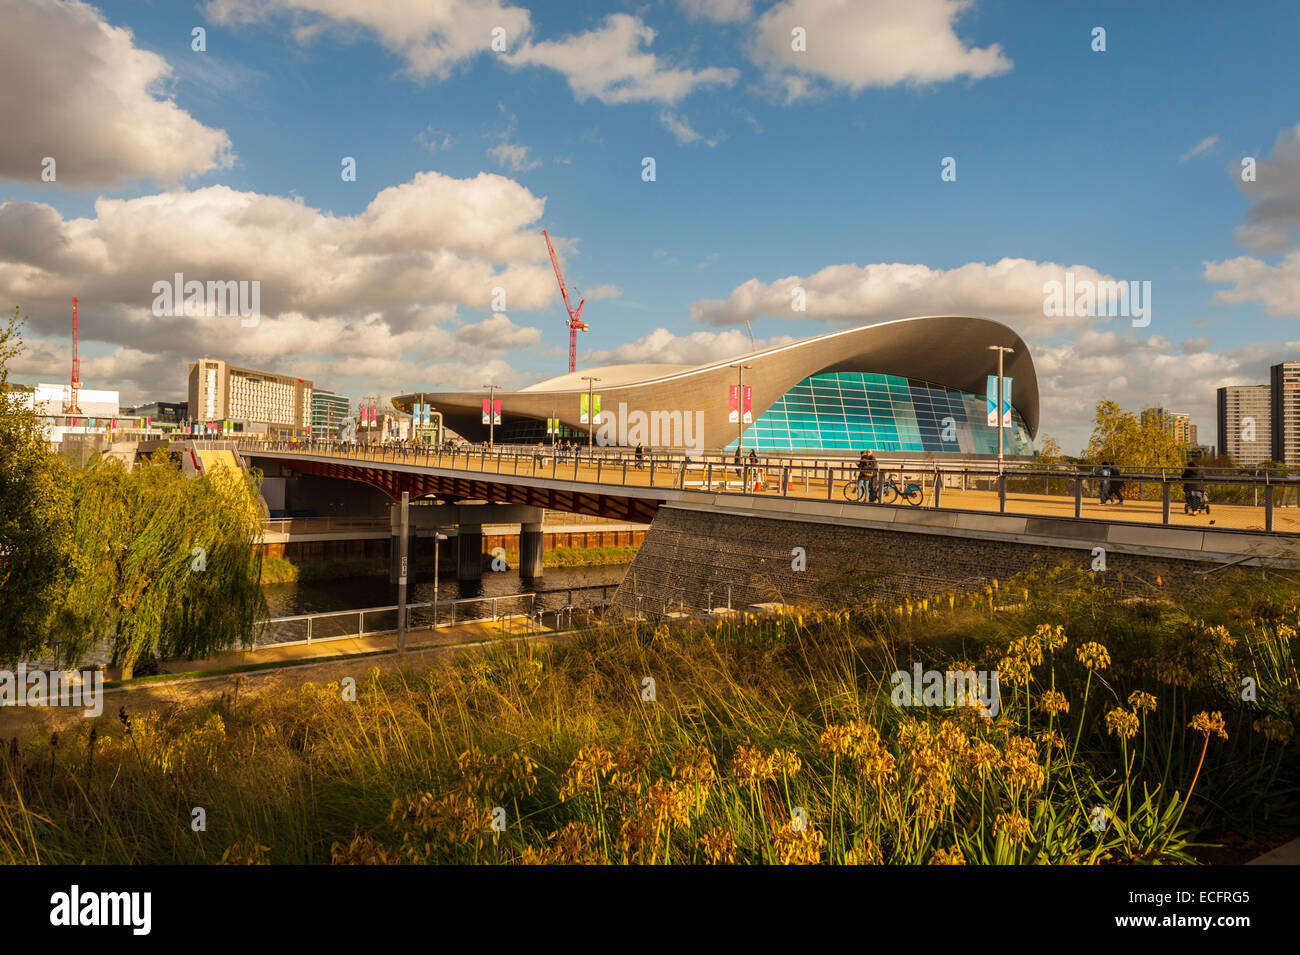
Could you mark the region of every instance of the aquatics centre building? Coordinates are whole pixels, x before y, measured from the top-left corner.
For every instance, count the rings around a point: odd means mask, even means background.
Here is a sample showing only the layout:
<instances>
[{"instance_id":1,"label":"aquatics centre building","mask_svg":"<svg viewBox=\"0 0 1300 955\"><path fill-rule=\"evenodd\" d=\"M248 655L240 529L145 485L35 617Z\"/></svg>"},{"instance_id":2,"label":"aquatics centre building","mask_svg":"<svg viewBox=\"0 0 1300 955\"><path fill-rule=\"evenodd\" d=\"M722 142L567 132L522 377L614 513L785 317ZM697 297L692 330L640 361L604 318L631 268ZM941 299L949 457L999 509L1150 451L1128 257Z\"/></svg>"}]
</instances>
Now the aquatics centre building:
<instances>
[{"instance_id":1,"label":"aquatics centre building","mask_svg":"<svg viewBox=\"0 0 1300 955\"><path fill-rule=\"evenodd\" d=\"M1004 429L1004 454L1029 457L1039 424L1039 396L1033 360L1023 340L1013 330L993 320L963 316L925 316L886 321L821 335L702 365L650 364L605 365L565 374L510 392L498 392L500 423L495 425L496 443L537 443L546 439L548 419L558 418L562 434L586 439L589 426L583 413L590 389L599 399L599 421L592 426L596 445L690 450L735 449L743 426L743 448L772 453L848 453L870 448L892 454L981 456L997 453L997 428L990 423L989 381L996 381L998 345L1013 349L1004 358L1003 376L1010 379L1011 428ZM447 427L473 441L488 440L484 392L419 392L392 398L397 409L409 413L415 403L431 403ZM737 421L744 410L737 365L750 397L748 422Z\"/></svg>"}]
</instances>

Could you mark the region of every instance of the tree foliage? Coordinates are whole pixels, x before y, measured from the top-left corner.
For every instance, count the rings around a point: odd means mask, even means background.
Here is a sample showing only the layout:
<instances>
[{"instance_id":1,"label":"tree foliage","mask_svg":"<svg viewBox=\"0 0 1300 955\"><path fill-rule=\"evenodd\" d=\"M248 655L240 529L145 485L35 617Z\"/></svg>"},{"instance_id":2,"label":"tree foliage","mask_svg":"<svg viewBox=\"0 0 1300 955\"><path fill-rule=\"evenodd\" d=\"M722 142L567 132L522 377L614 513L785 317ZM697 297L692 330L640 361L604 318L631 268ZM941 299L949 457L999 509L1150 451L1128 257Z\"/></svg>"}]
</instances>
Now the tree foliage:
<instances>
[{"instance_id":1,"label":"tree foliage","mask_svg":"<svg viewBox=\"0 0 1300 955\"><path fill-rule=\"evenodd\" d=\"M1123 468L1167 469L1182 468L1186 462L1187 446L1176 439L1172 431L1152 409L1143 409L1152 413L1137 413L1123 409L1115 401L1104 399L1097 403L1095 414L1095 426L1084 454L1084 459L1093 464L1112 462Z\"/></svg>"},{"instance_id":2,"label":"tree foliage","mask_svg":"<svg viewBox=\"0 0 1300 955\"><path fill-rule=\"evenodd\" d=\"M186 477L173 457L161 451L129 471L115 460L99 460L76 472L73 484L73 541L85 572L78 573L56 618L53 635L65 660L80 659L102 640L107 640L126 678L137 662L155 655L192 658L252 642L254 624L265 608L260 589L260 551L257 546L263 520L254 479L235 469L221 468L200 476Z\"/></svg>"},{"instance_id":3,"label":"tree foliage","mask_svg":"<svg viewBox=\"0 0 1300 955\"><path fill-rule=\"evenodd\" d=\"M49 452L37 416L22 392L10 389L9 366L22 347L19 309L0 329L0 662L17 659L41 648L51 607L56 606L67 582L69 571L69 497L63 463Z\"/></svg>"}]
</instances>

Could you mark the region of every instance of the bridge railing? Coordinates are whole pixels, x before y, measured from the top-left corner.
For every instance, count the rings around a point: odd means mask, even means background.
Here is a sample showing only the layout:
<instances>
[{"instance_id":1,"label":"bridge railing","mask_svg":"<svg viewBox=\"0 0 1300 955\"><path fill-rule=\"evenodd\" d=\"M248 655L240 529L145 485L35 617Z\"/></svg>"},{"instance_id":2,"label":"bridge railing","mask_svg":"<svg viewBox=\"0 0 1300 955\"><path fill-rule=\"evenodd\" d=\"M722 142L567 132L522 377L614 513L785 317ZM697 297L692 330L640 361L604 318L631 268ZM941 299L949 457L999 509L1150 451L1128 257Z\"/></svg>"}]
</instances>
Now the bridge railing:
<instances>
[{"instance_id":1,"label":"bridge railing","mask_svg":"<svg viewBox=\"0 0 1300 955\"><path fill-rule=\"evenodd\" d=\"M299 454L526 478L541 478L599 485L669 490L702 490L720 494L754 495L856 501L859 478L858 463L841 459L824 461L795 456L752 455L740 460L715 451L697 456L680 452L637 455L629 448L582 448L560 453L553 448L465 446L449 448L415 447L400 444L352 445L319 441L241 441L241 450ZM995 464L883 460L875 473L886 503L1023 514L1070 514L1078 518L1104 517L1169 524L1186 503L1181 469L1124 469L1119 479L1106 479L1095 469L1007 461L1000 471ZM1300 534L1300 477L1268 471L1249 473L1204 469L1195 482L1205 487L1210 503L1249 529ZM1116 492L1114 506L1104 504L1100 493L1104 481Z\"/></svg>"}]
</instances>

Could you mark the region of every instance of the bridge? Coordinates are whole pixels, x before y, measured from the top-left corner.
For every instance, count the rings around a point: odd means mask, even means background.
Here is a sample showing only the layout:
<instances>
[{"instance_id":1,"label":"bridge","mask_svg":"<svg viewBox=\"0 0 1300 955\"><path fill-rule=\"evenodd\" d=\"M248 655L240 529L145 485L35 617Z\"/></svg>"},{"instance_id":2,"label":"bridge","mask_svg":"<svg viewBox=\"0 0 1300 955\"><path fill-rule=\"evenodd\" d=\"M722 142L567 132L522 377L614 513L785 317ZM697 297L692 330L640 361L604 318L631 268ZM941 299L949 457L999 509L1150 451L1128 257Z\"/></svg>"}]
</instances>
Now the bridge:
<instances>
[{"instance_id":1,"label":"bridge","mask_svg":"<svg viewBox=\"0 0 1300 955\"><path fill-rule=\"evenodd\" d=\"M476 577L473 524L498 523L510 512L521 525L521 551L539 556L529 575L540 575L540 545L528 546L527 535L539 533L542 508L652 525L616 603L631 609L651 598L663 612L707 609L731 591L733 603L808 593L808 582L868 554L887 572L922 590L1008 577L1028 565L1026 558L1069 559L1134 580L1191 583L1207 574L1238 565L1300 570L1300 513L1296 479L1217 474L1205 478L1213 502L1211 514L1184 514L1180 476L1174 471L1125 473L1127 502L1103 505L1095 499L1097 475L1067 467L1007 466L1000 475L993 464L882 461L882 480L903 490L915 484L921 503L863 504L848 499L858 481L855 461L768 456L739 466L718 452L691 459L679 453L657 454L640 463L625 449L587 448L566 456L542 448L469 446L453 450L386 446L240 441L237 450L252 465L369 485L396 502L404 492L433 506L414 508L424 526L460 524L461 574Z\"/></svg>"}]
</instances>

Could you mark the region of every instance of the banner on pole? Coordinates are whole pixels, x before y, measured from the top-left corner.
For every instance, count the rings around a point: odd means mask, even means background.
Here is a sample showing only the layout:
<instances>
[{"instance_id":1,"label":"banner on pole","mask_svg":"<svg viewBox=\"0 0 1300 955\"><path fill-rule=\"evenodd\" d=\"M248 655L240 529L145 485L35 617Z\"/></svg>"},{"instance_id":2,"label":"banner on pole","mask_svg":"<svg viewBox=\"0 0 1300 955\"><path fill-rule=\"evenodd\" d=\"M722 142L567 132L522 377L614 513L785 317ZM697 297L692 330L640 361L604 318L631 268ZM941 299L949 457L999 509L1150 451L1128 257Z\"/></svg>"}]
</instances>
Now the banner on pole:
<instances>
[{"instance_id":1,"label":"banner on pole","mask_svg":"<svg viewBox=\"0 0 1300 955\"><path fill-rule=\"evenodd\" d=\"M589 421L589 395L584 393L580 397L580 415L579 424L587 424Z\"/></svg>"},{"instance_id":2,"label":"banner on pole","mask_svg":"<svg viewBox=\"0 0 1300 955\"><path fill-rule=\"evenodd\" d=\"M596 425L601 424L601 394L593 394L593 414L592 423Z\"/></svg>"},{"instance_id":3,"label":"banner on pole","mask_svg":"<svg viewBox=\"0 0 1300 955\"><path fill-rule=\"evenodd\" d=\"M739 386L733 385L729 387L729 404L728 421L731 423L739 423Z\"/></svg>"},{"instance_id":4,"label":"banner on pole","mask_svg":"<svg viewBox=\"0 0 1300 955\"><path fill-rule=\"evenodd\" d=\"M493 425L501 425L501 406L502 404L501 399L495 399L493 406Z\"/></svg>"},{"instance_id":5,"label":"banner on pole","mask_svg":"<svg viewBox=\"0 0 1300 955\"><path fill-rule=\"evenodd\" d=\"M482 411L481 424L488 424L490 420L490 399L484 398L482 401Z\"/></svg>"},{"instance_id":6,"label":"banner on pole","mask_svg":"<svg viewBox=\"0 0 1300 955\"><path fill-rule=\"evenodd\" d=\"M753 420L752 415L752 386L746 385L743 390L742 403L742 408L743 422L746 424L751 424Z\"/></svg>"},{"instance_id":7,"label":"banner on pole","mask_svg":"<svg viewBox=\"0 0 1300 955\"><path fill-rule=\"evenodd\" d=\"M987 417L987 423L989 427L998 427L997 403L997 376L991 374L987 379L987 393L986 397ZM1011 404L1011 395L1012 379L1004 376L1003 381L1002 428L1008 428L1012 427Z\"/></svg>"}]
</instances>

